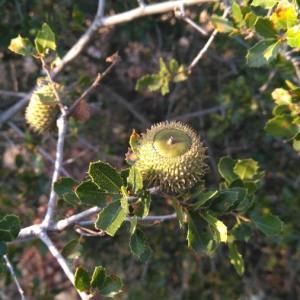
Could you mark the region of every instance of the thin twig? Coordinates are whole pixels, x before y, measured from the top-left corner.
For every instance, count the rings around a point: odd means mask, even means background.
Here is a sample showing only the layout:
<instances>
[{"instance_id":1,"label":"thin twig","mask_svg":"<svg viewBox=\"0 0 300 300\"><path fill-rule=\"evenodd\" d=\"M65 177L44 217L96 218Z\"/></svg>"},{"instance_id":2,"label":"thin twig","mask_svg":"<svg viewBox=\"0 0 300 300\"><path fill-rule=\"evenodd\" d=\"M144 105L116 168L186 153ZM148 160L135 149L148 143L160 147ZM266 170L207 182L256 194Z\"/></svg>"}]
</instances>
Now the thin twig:
<instances>
[{"instance_id":1,"label":"thin twig","mask_svg":"<svg viewBox=\"0 0 300 300\"><path fill-rule=\"evenodd\" d=\"M46 228L53 222L53 218L57 204L57 199L58 199L55 191L54 190L54 184L58 179L59 178L62 165L63 161L63 156L64 144L65 136L67 128L67 120L66 115L64 110L61 115L58 119L57 121L58 133L58 137L56 151L56 157L55 161L54 170L52 177L50 196L49 198L47 210L44 219L42 223Z\"/></svg>"},{"instance_id":2,"label":"thin twig","mask_svg":"<svg viewBox=\"0 0 300 300\"><path fill-rule=\"evenodd\" d=\"M190 64L187 69L189 74L190 73L191 73L193 68L194 68L203 56L207 51L214 40L218 32L218 29L215 29L212 33L202 49L201 49L197 55ZM225 18L227 18L226 17L230 11L230 9L231 8L227 7L224 12L222 17Z\"/></svg>"},{"instance_id":3,"label":"thin twig","mask_svg":"<svg viewBox=\"0 0 300 300\"><path fill-rule=\"evenodd\" d=\"M120 58L118 54L116 53L110 57L111 59L111 63L104 72L100 73L98 73L96 78L90 87L86 90L83 93L72 105L69 109L67 115L68 116L72 113L80 101L85 98L98 86L100 82L112 69L120 60Z\"/></svg>"},{"instance_id":4,"label":"thin twig","mask_svg":"<svg viewBox=\"0 0 300 300\"><path fill-rule=\"evenodd\" d=\"M7 268L9 271L17 287L17 289L20 295L22 300L26 300L28 298L26 298L23 290L17 278L16 274L10 261L7 255L3 255L4 260L6 264Z\"/></svg>"},{"instance_id":5,"label":"thin twig","mask_svg":"<svg viewBox=\"0 0 300 300\"><path fill-rule=\"evenodd\" d=\"M72 284L74 285L74 275L72 271L70 269L66 261L59 251L48 236L44 231L40 231L39 237L47 247L51 253L57 261ZM76 289L81 299L86 300L91 298L84 292L81 292Z\"/></svg>"},{"instance_id":6,"label":"thin twig","mask_svg":"<svg viewBox=\"0 0 300 300\"><path fill-rule=\"evenodd\" d=\"M23 97L27 96L27 93L21 92L16 92L4 90L0 90L0 94L4 96L13 97Z\"/></svg>"}]
</instances>

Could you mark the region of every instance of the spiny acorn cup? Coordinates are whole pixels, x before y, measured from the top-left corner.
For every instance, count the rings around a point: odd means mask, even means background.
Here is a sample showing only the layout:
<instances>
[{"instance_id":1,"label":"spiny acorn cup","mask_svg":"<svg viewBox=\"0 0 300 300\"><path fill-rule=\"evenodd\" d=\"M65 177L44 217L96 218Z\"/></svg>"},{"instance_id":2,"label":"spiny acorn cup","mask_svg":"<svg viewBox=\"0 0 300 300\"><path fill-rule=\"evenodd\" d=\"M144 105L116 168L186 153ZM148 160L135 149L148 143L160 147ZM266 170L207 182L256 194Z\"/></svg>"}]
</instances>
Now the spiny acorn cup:
<instances>
[{"instance_id":1,"label":"spiny acorn cup","mask_svg":"<svg viewBox=\"0 0 300 300\"><path fill-rule=\"evenodd\" d=\"M140 139L136 151L137 159L135 163L136 168L140 171L145 181L154 186L159 186L162 191L169 192L179 193L189 189L202 181L202 178L207 169L207 166L204 161L206 157L205 152L206 150L195 131L188 126L180 122L170 121L172 122L164 122L154 125L143 134Z\"/></svg>"},{"instance_id":2,"label":"spiny acorn cup","mask_svg":"<svg viewBox=\"0 0 300 300\"><path fill-rule=\"evenodd\" d=\"M32 130L40 134L53 129L55 125L55 122L59 112L59 106L51 87L48 85L42 85L37 88L33 93L30 99L27 107L25 113L25 118Z\"/></svg>"}]
</instances>

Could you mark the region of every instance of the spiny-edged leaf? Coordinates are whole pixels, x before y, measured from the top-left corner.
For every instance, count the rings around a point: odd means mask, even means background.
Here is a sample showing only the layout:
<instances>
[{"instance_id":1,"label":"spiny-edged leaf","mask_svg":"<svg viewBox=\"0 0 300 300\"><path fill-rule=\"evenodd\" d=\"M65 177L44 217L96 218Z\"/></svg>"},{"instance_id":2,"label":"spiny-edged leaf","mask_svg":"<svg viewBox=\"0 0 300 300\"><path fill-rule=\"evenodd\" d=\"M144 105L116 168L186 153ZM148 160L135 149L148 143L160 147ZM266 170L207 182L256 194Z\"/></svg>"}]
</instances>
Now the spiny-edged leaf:
<instances>
[{"instance_id":1,"label":"spiny-edged leaf","mask_svg":"<svg viewBox=\"0 0 300 300\"><path fill-rule=\"evenodd\" d=\"M6 255L7 249L7 247L5 243L0 241L0 257L2 257L5 253Z\"/></svg>"},{"instance_id":2,"label":"spiny-edged leaf","mask_svg":"<svg viewBox=\"0 0 300 300\"><path fill-rule=\"evenodd\" d=\"M118 277L114 275L108 275L106 277L102 287L99 291L101 295L112 298L116 296L119 292L120 293L123 286L123 284L122 280Z\"/></svg>"},{"instance_id":3,"label":"spiny-edged leaf","mask_svg":"<svg viewBox=\"0 0 300 300\"><path fill-rule=\"evenodd\" d=\"M113 236L114 236L117 231L120 227L124 221L126 217L126 213L122 207L120 201L119 200L113 202L109 204L98 214L97 219L95 223L95 226L99 229L104 230L108 235Z\"/></svg>"},{"instance_id":4,"label":"spiny-edged leaf","mask_svg":"<svg viewBox=\"0 0 300 300\"><path fill-rule=\"evenodd\" d=\"M230 32L234 30L234 26L233 26L232 22L225 18L220 16L214 15L212 15L211 20L214 26L218 31L223 33Z\"/></svg>"},{"instance_id":5,"label":"spiny-edged leaf","mask_svg":"<svg viewBox=\"0 0 300 300\"><path fill-rule=\"evenodd\" d=\"M141 230L137 229L136 229L130 238L129 245L131 251L140 261L144 262L148 261L151 255L152 251L146 239L144 234Z\"/></svg>"},{"instance_id":6,"label":"spiny-edged leaf","mask_svg":"<svg viewBox=\"0 0 300 300\"><path fill-rule=\"evenodd\" d=\"M217 243L222 242L226 243L227 241L227 227L224 223L208 213L202 213L201 215L207 222L212 228L213 231L215 232L216 240Z\"/></svg>"},{"instance_id":7,"label":"spiny-edged leaf","mask_svg":"<svg viewBox=\"0 0 300 300\"><path fill-rule=\"evenodd\" d=\"M277 30L286 29L287 29L297 24L298 20L297 13L296 5L292 3L287 0L281 0L275 10L270 17L270 19Z\"/></svg>"},{"instance_id":8,"label":"spiny-edged leaf","mask_svg":"<svg viewBox=\"0 0 300 300\"><path fill-rule=\"evenodd\" d=\"M267 236L272 235L277 235L282 231L283 227L283 223L278 216L275 216L271 214L265 215L252 214L251 219L257 228Z\"/></svg>"},{"instance_id":9,"label":"spiny-edged leaf","mask_svg":"<svg viewBox=\"0 0 300 300\"><path fill-rule=\"evenodd\" d=\"M231 8L232 14L232 16L235 22L237 23L238 27L241 27L245 25L245 21L244 20L242 11L239 5L236 1L233 1Z\"/></svg>"},{"instance_id":10,"label":"spiny-edged leaf","mask_svg":"<svg viewBox=\"0 0 300 300\"><path fill-rule=\"evenodd\" d=\"M60 177L54 184L54 189L58 196L62 198L65 193L73 192L78 183L77 182L77 181L72 178L68 177Z\"/></svg>"},{"instance_id":11,"label":"spiny-edged leaf","mask_svg":"<svg viewBox=\"0 0 300 300\"><path fill-rule=\"evenodd\" d=\"M20 226L20 220L18 216L11 214L10 214L3 216L0 220L0 241L8 242L13 240L17 237L21 227Z\"/></svg>"},{"instance_id":12,"label":"spiny-edged leaf","mask_svg":"<svg viewBox=\"0 0 300 300\"><path fill-rule=\"evenodd\" d=\"M94 183L96 183L101 190L104 190L110 192L119 192L120 188L123 184L122 179L120 175L113 167L108 164L101 161L96 161L98 162L94 162L90 163L88 173Z\"/></svg>"},{"instance_id":13,"label":"spiny-edged leaf","mask_svg":"<svg viewBox=\"0 0 300 300\"><path fill-rule=\"evenodd\" d=\"M259 34L265 38L275 38L277 34L276 30L275 30L271 21L267 18L258 17L256 22L255 25L255 29Z\"/></svg>"},{"instance_id":14,"label":"spiny-edged leaf","mask_svg":"<svg viewBox=\"0 0 300 300\"><path fill-rule=\"evenodd\" d=\"M247 159L237 160L233 170L235 174L236 174L243 180L248 179L252 179L257 172L259 168L259 167L258 163L254 160L250 158L251 159Z\"/></svg>"},{"instance_id":15,"label":"spiny-edged leaf","mask_svg":"<svg viewBox=\"0 0 300 300\"><path fill-rule=\"evenodd\" d=\"M78 239L74 239L65 245L61 252L63 256L69 259L78 259L82 254L82 246L79 241Z\"/></svg>"},{"instance_id":16,"label":"spiny-edged leaf","mask_svg":"<svg viewBox=\"0 0 300 300\"><path fill-rule=\"evenodd\" d=\"M280 0L253 0L251 3L252 6L258 6L262 7L266 9L269 9L275 6L279 1Z\"/></svg>"},{"instance_id":17,"label":"spiny-edged leaf","mask_svg":"<svg viewBox=\"0 0 300 300\"><path fill-rule=\"evenodd\" d=\"M225 179L227 183L230 183L235 180L239 178L238 177L233 171L234 166L235 164L235 160L234 160L229 157L222 157L219 161L218 166L218 170L221 176Z\"/></svg>"},{"instance_id":18,"label":"spiny-edged leaf","mask_svg":"<svg viewBox=\"0 0 300 300\"><path fill-rule=\"evenodd\" d=\"M149 213L151 201L151 195L149 191L141 191L138 196L138 199L134 205L134 214L137 216L142 217L146 217Z\"/></svg>"},{"instance_id":19,"label":"spiny-edged leaf","mask_svg":"<svg viewBox=\"0 0 300 300\"><path fill-rule=\"evenodd\" d=\"M96 266L94 269L90 283L90 285L93 289L94 288L101 290L104 285L105 280L106 276L106 271L104 267L100 266Z\"/></svg>"},{"instance_id":20,"label":"spiny-edged leaf","mask_svg":"<svg viewBox=\"0 0 300 300\"><path fill-rule=\"evenodd\" d=\"M291 47L294 48L300 48L300 25L298 24L288 29L286 33L287 44Z\"/></svg>"},{"instance_id":21,"label":"spiny-edged leaf","mask_svg":"<svg viewBox=\"0 0 300 300\"><path fill-rule=\"evenodd\" d=\"M268 121L265 126L264 128L266 132L274 136L281 137L285 137L283 138L289 139L293 138L298 132L298 126L292 123L293 119L289 116L283 115L279 115L281 116L276 116Z\"/></svg>"},{"instance_id":22,"label":"spiny-edged leaf","mask_svg":"<svg viewBox=\"0 0 300 300\"><path fill-rule=\"evenodd\" d=\"M216 190L212 191L204 192L201 191L199 192L194 196L193 194L193 199L194 197L196 198L196 202L193 205L193 210L197 210L210 200L216 196L218 195L218 191Z\"/></svg>"},{"instance_id":23,"label":"spiny-edged leaf","mask_svg":"<svg viewBox=\"0 0 300 300\"><path fill-rule=\"evenodd\" d=\"M139 144L139 141L141 137L134 129L133 130L130 136L129 143L130 146L133 152L136 152Z\"/></svg>"},{"instance_id":24,"label":"spiny-edged leaf","mask_svg":"<svg viewBox=\"0 0 300 300\"><path fill-rule=\"evenodd\" d=\"M44 23L42 26L41 30L39 30L35 39L35 45L36 49L40 54L44 55L48 49L55 50L56 50L56 48L55 35L51 29L48 24Z\"/></svg>"},{"instance_id":25,"label":"spiny-edged leaf","mask_svg":"<svg viewBox=\"0 0 300 300\"><path fill-rule=\"evenodd\" d=\"M186 214L179 200L174 197L173 199L172 197L172 203L176 213L178 221L179 221L180 228L183 228L184 224L185 222L186 224Z\"/></svg>"},{"instance_id":26,"label":"spiny-edged leaf","mask_svg":"<svg viewBox=\"0 0 300 300\"><path fill-rule=\"evenodd\" d=\"M245 270L243 257L242 256L239 252L236 245L237 244L231 243L229 245L228 243L229 255L230 261L233 266L238 274L238 275L242 276L243 275Z\"/></svg>"},{"instance_id":27,"label":"spiny-edged leaf","mask_svg":"<svg viewBox=\"0 0 300 300\"><path fill-rule=\"evenodd\" d=\"M107 201L112 199L112 194L100 190L98 186L93 182L89 180L88 181L84 181L79 184L76 189L75 192L77 196L80 200L83 203L89 205L95 205L101 207L106 205Z\"/></svg>"},{"instance_id":28,"label":"spiny-edged leaf","mask_svg":"<svg viewBox=\"0 0 300 300\"><path fill-rule=\"evenodd\" d=\"M266 39L261 41L260 41L248 50L246 57L247 59L247 64L251 67L260 67L267 64L277 57L278 52L279 54L280 46L280 40L270 39Z\"/></svg>"},{"instance_id":29,"label":"spiny-edged leaf","mask_svg":"<svg viewBox=\"0 0 300 300\"><path fill-rule=\"evenodd\" d=\"M19 34L16 38L12 39L11 40L8 49L15 53L25 56L32 55L36 54L35 53L33 45L29 39L28 38L24 38Z\"/></svg>"},{"instance_id":30,"label":"spiny-edged leaf","mask_svg":"<svg viewBox=\"0 0 300 300\"><path fill-rule=\"evenodd\" d=\"M127 182L129 186L130 186L134 193L136 193L141 190L142 190L143 186L143 178L141 172L134 166L133 165L130 169L128 179L127 177Z\"/></svg>"},{"instance_id":31,"label":"spiny-edged leaf","mask_svg":"<svg viewBox=\"0 0 300 300\"><path fill-rule=\"evenodd\" d=\"M77 290L78 289L80 291L88 291L90 288L90 280L89 275L86 270L81 267L78 267L75 272L74 284Z\"/></svg>"},{"instance_id":32,"label":"spiny-edged leaf","mask_svg":"<svg viewBox=\"0 0 300 300\"><path fill-rule=\"evenodd\" d=\"M213 238L213 234L212 233L209 229L206 223L202 221L202 218L200 218L199 214L194 213L190 212L188 215L188 226L187 237L188 247L192 248L196 251L203 251L210 255L213 253L216 247L216 244Z\"/></svg>"}]
</instances>

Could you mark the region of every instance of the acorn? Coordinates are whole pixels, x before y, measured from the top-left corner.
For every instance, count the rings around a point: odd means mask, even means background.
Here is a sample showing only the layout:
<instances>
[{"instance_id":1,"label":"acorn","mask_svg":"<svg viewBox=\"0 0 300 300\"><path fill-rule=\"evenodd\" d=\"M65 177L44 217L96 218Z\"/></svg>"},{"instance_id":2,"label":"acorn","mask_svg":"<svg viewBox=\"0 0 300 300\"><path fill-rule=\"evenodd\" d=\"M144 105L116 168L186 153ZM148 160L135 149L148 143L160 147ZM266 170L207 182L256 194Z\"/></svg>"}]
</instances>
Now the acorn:
<instances>
[{"instance_id":1,"label":"acorn","mask_svg":"<svg viewBox=\"0 0 300 300\"><path fill-rule=\"evenodd\" d=\"M58 102L55 96L51 86L48 84L41 84L33 93L30 99L27 107L25 113L25 118L32 130L36 132L41 134L54 128L56 119L59 113L59 109Z\"/></svg>"},{"instance_id":2,"label":"acorn","mask_svg":"<svg viewBox=\"0 0 300 300\"><path fill-rule=\"evenodd\" d=\"M206 154L206 150L199 137L193 129L183 123L174 121L168 122L159 123L154 125L143 134L139 140L139 144L136 150L137 159L135 163L136 168L140 171L145 181L150 185L155 186L159 186L160 190L165 192L180 193L192 188L198 183L201 183L203 176L207 170L207 166L205 162Z\"/></svg>"}]
</instances>

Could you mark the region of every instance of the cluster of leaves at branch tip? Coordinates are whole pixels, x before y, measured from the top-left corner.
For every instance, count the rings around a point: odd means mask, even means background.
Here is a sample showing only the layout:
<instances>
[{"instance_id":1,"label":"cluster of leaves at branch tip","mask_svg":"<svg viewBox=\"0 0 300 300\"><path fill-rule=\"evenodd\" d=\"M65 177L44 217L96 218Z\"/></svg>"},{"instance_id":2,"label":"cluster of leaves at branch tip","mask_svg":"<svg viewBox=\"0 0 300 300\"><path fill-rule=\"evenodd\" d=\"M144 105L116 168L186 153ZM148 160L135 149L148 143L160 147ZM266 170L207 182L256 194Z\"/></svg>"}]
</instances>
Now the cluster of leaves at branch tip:
<instances>
[{"instance_id":1,"label":"cluster of leaves at branch tip","mask_svg":"<svg viewBox=\"0 0 300 300\"><path fill-rule=\"evenodd\" d=\"M137 91L146 90L152 92L159 91L163 95L167 95L170 91L170 84L178 82L187 80L188 77L186 68L184 65L180 65L174 58L170 59L167 65L164 61L162 57L159 60L159 70L157 73L149 74L143 76L136 82L135 88Z\"/></svg>"},{"instance_id":2,"label":"cluster of leaves at branch tip","mask_svg":"<svg viewBox=\"0 0 300 300\"><path fill-rule=\"evenodd\" d=\"M104 267L100 266L96 266L91 277L89 274L83 267L79 267L76 269L74 282L75 286L79 291L83 292L83 291L94 296L99 295L112 298L116 296L117 294L121 292L123 285L122 280L118 277L112 274L109 274Z\"/></svg>"},{"instance_id":3,"label":"cluster of leaves at branch tip","mask_svg":"<svg viewBox=\"0 0 300 300\"><path fill-rule=\"evenodd\" d=\"M212 16L212 21L216 28L221 32L228 33L232 36L241 35L247 38L254 36L258 36L258 41L248 50L247 57L247 64L251 67L260 67L268 64L276 59L279 54L284 54L285 48L300 49L300 28L297 10L299 9L297 1L279 0L270 1L268 0L253 0L250 5L240 4L236 1L232 1L232 20L218 16ZM261 8L267 10L272 10L270 16L256 8Z\"/></svg>"}]
</instances>

